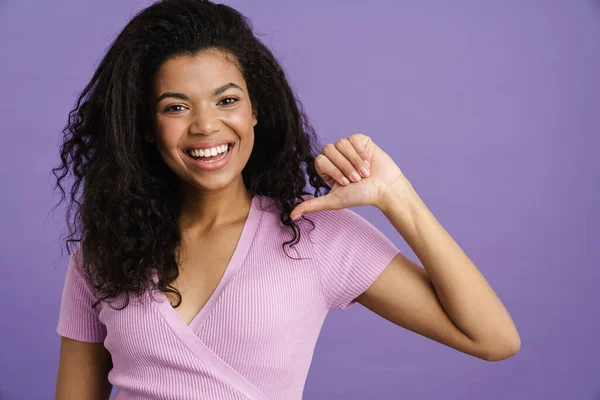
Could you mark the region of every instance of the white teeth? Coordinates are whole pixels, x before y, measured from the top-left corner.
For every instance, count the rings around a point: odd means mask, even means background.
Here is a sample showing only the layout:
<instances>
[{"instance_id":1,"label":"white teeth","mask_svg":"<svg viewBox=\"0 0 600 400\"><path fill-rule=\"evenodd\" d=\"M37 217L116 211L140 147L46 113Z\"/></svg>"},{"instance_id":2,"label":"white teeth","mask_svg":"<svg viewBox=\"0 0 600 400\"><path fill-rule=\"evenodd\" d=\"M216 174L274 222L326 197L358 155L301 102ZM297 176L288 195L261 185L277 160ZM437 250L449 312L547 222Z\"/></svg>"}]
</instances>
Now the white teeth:
<instances>
[{"instance_id":1,"label":"white teeth","mask_svg":"<svg viewBox=\"0 0 600 400\"><path fill-rule=\"evenodd\" d=\"M189 150L188 152L191 156L196 157L202 157L215 156L222 153L226 152L229 146L228 144L223 144L225 145L218 146L208 149L199 149Z\"/></svg>"}]
</instances>

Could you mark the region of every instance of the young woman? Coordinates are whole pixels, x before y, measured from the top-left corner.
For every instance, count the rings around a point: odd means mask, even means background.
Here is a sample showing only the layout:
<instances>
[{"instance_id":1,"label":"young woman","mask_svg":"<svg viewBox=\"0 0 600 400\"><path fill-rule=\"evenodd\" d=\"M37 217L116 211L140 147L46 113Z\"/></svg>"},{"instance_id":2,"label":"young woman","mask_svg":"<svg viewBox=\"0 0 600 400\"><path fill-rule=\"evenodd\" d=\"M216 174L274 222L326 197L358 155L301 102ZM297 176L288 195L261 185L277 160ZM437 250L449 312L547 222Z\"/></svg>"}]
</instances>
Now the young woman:
<instances>
[{"instance_id":1,"label":"young woman","mask_svg":"<svg viewBox=\"0 0 600 400\"><path fill-rule=\"evenodd\" d=\"M67 270L57 330L62 337L56 399L107 399L113 385L119 388L116 399L300 399L320 329L330 308L347 308L357 301L397 325L484 360L501 360L518 352L520 337L506 309L477 269L428 210L394 161L366 135L354 134L321 148L282 70L270 51L253 34L248 21L233 8L200 0L166 0L151 5L134 17L114 41L71 113L61 150L62 164L53 170L65 199L61 182L70 171L76 177L70 190L68 243L76 242ZM424 269L407 259L387 237L348 207L371 205L381 210L422 261ZM72 226L70 217L73 205L77 208Z\"/></svg>"}]
</instances>

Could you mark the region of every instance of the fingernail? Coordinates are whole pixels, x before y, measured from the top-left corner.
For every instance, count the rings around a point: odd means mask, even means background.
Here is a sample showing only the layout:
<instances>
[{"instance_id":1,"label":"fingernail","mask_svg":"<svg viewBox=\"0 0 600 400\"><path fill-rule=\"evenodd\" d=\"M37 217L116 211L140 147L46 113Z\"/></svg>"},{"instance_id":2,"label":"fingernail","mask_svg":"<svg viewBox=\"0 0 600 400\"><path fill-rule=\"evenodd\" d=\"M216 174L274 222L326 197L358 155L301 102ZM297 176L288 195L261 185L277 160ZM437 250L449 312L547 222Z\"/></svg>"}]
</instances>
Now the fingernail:
<instances>
[{"instance_id":1,"label":"fingernail","mask_svg":"<svg viewBox=\"0 0 600 400\"><path fill-rule=\"evenodd\" d=\"M370 174L369 169L365 167L361 167L363 168L360 168L361 174L362 172L363 177L368 177Z\"/></svg>"},{"instance_id":2,"label":"fingernail","mask_svg":"<svg viewBox=\"0 0 600 400\"><path fill-rule=\"evenodd\" d=\"M343 185L349 185L350 183L350 182L346 177L342 177L341 181Z\"/></svg>"},{"instance_id":3,"label":"fingernail","mask_svg":"<svg viewBox=\"0 0 600 400\"><path fill-rule=\"evenodd\" d=\"M370 169L370 162L368 160L364 159L364 161L367 165Z\"/></svg>"},{"instance_id":4,"label":"fingernail","mask_svg":"<svg viewBox=\"0 0 600 400\"><path fill-rule=\"evenodd\" d=\"M351 175L351 179L355 182L361 181L359 180L361 179L357 172L352 172Z\"/></svg>"}]
</instances>

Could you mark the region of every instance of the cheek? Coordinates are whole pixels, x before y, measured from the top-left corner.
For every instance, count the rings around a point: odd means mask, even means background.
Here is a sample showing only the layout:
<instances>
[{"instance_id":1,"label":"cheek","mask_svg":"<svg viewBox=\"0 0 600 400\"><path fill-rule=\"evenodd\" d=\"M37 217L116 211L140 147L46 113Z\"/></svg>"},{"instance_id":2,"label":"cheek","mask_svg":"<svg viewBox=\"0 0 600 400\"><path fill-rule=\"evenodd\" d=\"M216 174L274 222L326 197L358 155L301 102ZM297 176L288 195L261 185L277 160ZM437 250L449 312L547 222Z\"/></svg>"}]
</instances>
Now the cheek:
<instances>
[{"instance_id":1,"label":"cheek","mask_svg":"<svg viewBox=\"0 0 600 400\"><path fill-rule=\"evenodd\" d=\"M164 147L169 148L175 146L178 142L180 136L185 127L181 120L170 119L158 119L156 123L156 137L158 142Z\"/></svg>"},{"instance_id":2,"label":"cheek","mask_svg":"<svg viewBox=\"0 0 600 400\"><path fill-rule=\"evenodd\" d=\"M237 110L240 112L233 113L229 116L228 121L231 126L236 128L240 133L246 133L253 128L253 119L251 109L247 108Z\"/></svg>"}]
</instances>

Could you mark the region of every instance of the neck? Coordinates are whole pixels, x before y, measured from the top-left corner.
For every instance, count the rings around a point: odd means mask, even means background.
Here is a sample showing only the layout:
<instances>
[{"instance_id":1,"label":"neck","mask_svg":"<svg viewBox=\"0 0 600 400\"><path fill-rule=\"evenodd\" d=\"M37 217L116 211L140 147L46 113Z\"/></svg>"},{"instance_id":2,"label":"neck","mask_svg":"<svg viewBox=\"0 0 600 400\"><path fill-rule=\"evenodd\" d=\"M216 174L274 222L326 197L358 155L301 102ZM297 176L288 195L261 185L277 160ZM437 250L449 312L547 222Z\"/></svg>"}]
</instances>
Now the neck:
<instances>
[{"instance_id":1,"label":"neck","mask_svg":"<svg viewBox=\"0 0 600 400\"><path fill-rule=\"evenodd\" d=\"M182 231L188 231L205 232L237 222L247 217L251 204L251 197L250 193L246 188L243 183L242 177L240 176L237 184L233 182L225 187L217 190L202 190L186 185L182 188L183 198L182 210L179 219L179 226Z\"/></svg>"}]
</instances>

